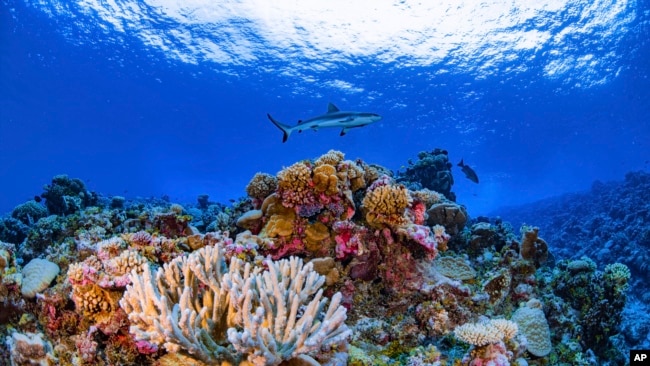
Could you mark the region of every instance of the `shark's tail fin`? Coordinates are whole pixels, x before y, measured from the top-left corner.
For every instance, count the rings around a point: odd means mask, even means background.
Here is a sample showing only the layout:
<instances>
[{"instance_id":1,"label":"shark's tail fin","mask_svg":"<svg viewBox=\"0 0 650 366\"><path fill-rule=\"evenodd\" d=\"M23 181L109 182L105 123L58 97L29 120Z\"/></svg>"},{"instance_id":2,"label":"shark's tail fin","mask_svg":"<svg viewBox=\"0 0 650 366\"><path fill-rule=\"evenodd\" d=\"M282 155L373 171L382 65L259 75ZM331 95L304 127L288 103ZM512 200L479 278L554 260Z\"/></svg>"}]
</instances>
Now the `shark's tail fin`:
<instances>
[{"instance_id":1,"label":"shark's tail fin","mask_svg":"<svg viewBox=\"0 0 650 366\"><path fill-rule=\"evenodd\" d=\"M291 126L286 125L274 119L271 115L267 113L267 116L271 122L283 132L283 143L287 141L292 131Z\"/></svg>"}]
</instances>

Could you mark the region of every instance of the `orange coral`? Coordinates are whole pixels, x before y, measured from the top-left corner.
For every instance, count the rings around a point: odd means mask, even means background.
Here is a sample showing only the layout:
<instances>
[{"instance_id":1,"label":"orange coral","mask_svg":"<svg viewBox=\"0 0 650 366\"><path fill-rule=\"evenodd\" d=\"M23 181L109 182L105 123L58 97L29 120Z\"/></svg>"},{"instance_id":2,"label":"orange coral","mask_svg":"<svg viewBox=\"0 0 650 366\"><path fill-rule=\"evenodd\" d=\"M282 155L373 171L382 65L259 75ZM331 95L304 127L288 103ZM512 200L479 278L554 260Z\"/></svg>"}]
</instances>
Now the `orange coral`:
<instances>
[{"instance_id":1,"label":"orange coral","mask_svg":"<svg viewBox=\"0 0 650 366\"><path fill-rule=\"evenodd\" d=\"M274 238L280 236L289 236L293 233L294 223L296 216L295 211L282 205L278 197L274 193L264 200L262 207L262 211L265 217L269 218L260 235L265 237Z\"/></svg>"},{"instance_id":2,"label":"orange coral","mask_svg":"<svg viewBox=\"0 0 650 366\"><path fill-rule=\"evenodd\" d=\"M391 226L395 226L402 225L406 222L405 213L406 208L410 205L411 199L408 191L404 186L391 184L379 186L368 192L364 198L363 203L367 222L371 225L376 226L386 225Z\"/></svg>"},{"instance_id":3,"label":"orange coral","mask_svg":"<svg viewBox=\"0 0 650 366\"><path fill-rule=\"evenodd\" d=\"M323 164L315 167L313 171L313 177L314 189L318 192L323 192L327 195L334 195L338 193L338 186L339 180L336 174L336 169L334 166L327 164Z\"/></svg>"},{"instance_id":4,"label":"orange coral","mask_svg":"<svg viewBox=\"0 0 650 366\"><path fill-rule=\"evenodd\" d=\"M94 284L73 286L72 298L75 304L76 309L82 313L83 317L94 323L102 323L108 321L112 317L114 312L120 308L118 303L122 296L122 291L115 291L104 289Z\"/></svg>"},{"instance_id":5,"label":"orange coral","mask_svg":"<svg viewBox=\"0 0 650 366\"><path fill-rule=\"evenodd\" d=\"M321 251L326 250L329 243L330 236L329 229L323 224L319 222L314 223L306 227L305 232L305 245L308 250L312 252L317 252Z\"/></svg>"}]
</instances>

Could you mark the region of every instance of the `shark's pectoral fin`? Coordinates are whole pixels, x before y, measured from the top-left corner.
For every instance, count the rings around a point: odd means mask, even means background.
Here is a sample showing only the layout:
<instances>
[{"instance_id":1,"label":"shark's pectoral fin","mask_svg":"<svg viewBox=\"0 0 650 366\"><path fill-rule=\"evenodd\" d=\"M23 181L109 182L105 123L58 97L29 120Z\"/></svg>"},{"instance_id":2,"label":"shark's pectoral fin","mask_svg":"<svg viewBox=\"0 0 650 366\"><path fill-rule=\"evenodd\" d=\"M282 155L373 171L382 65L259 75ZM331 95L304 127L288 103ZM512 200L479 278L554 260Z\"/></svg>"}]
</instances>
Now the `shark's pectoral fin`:
<instances>
[{"instance_id":1,"label":"shark's pectoral fin","mask_svg":"<svg viewBox=\"0 0 650 366\"><path fill-rule=\"evenodd\" d=\"M343 128L340 133L340 136L343 136L348 132L349 128Z\"/></svg>"}]
</instances>

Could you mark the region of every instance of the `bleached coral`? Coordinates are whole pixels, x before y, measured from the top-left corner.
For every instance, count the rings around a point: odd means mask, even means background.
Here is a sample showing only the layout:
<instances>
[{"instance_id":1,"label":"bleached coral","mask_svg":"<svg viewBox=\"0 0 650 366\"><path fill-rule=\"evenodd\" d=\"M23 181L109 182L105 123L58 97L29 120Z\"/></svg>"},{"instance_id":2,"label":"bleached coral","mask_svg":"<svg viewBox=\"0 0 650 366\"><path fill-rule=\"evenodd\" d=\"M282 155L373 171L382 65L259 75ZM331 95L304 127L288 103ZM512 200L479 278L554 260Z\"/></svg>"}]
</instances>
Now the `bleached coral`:
<instances>
[{"instance_id":1,"label":"bleached coral","mask_svg":"<svg viewBox=\"0 0 650 366\"><path fill-rule=\"evenodd\" d=\"M268 261L268 271L244 278L239 271L232 272L226 275L225 282L230 291L231 304L236 312L236 323L242 326L244 330L228 329L228 339L234 346L237 351L248 355L247 360L255 365L278 365L283 361L298 357L305 361L323 351L330 352L337 349L341 344L346 344L351 332L344 323L347 311L341 305L341 293L335 294L329 306L321 288L326 278L314 271L311 262L304 266L301 258L292 257L288 260Z\"/></svg>"},{"instance_id":2,"label":"bleached coral","mask_svg":"<svg viewBox=\"0 0 650 366\"><path fill-rule=\"evenodd\" d=\"M35 297L37 293L46 289L59 273L60 270L57 264L44 259L36 258L30 261L22 270L22 282L21 293L26 298L31 298Z\"/></svg>"},{"instance_id":3,"label":"bleached coral","mask_svg":"<svg viewBox=\"0 0 650 366\"><path fill-rule=\"evenodd\" d=\"M494 319L475 323L467 323L455 328L454 333L457 338L465 342L475 346L485 346L489 344L495 344L514 337L518 331L518 327L514 322L503 319Z\"/></svg>"},{"instance_id":4,"label":"bleached coral","mask_svg":"<svg viewBox=\"0 0 650 366\"><path fill-rule=\"evenodd\" d=\"M543 357L549 354L552 350L552 345L550 337L550 329L542 308L541 302L536 299L532 299L515 311L511 319L518 324L522 334L527 338L527 350L532 354L539 357Z\"/></svg>"},{"instance_id":5,"label":"bleached coral","mask_svg":"<svg viewBox=\"0 0 650 366\"><path fill-rule=\"evenodd\" d=\"M294 258L277 262L267 261L268 270L264 271L233 257L227 270L222 247L218 245L202 248L185 257L176 258L154 273L146 266L142 274L132 273L133 284L128 287L120 304L129 316L132 325L130 330L137 341L163 346L171 353L182 349L202 361L208 363L228 362L237 365L244 357L256 365L278 365L281 361L298 358L308 362L317 353L331 349L343 349L350 334L344 322L346 310L340 304L341 294L334 295L328 308L320 288L326 279L314 271L311 264L303 265L302 260ZM332 360L340 360L341 355L332 352Z\"/></svg>"}]
</instances>

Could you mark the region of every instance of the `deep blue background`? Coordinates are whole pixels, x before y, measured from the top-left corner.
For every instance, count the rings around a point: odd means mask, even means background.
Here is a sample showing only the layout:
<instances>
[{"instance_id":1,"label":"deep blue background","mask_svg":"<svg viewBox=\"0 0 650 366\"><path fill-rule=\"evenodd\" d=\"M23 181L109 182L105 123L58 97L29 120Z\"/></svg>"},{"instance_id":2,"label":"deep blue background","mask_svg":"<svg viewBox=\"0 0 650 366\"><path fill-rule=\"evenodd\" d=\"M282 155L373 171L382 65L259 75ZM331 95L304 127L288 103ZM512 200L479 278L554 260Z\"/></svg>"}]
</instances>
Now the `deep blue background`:
<instances>
[{"instance_id":1,"label":"deep blue background","mask_svg":"<svg viewBox=\"0 0 650 366\"><path fill-rule=\"evenodd\" d=\"M166 194L176 201L192 201L200 193L209 193L212 199L223 201L244 195L244 187L257 170L273 174L296 161L319 156L330 149L343 150L348 158L359 158L397 170L420 151L439 147L447 149L454 164L462 158L480 174L479 186L465 179L458 169L454 171L459 202L467 205L474 215L560 193L585 189L595 180L622 179L626 171L650 168L650 56L647 3L640 2L634 28L616 50L624 56L618 65L620 74L604 85L583 88L567 86L562 80L548 80L541 74L542 64L530 63L528 71L512 74L502 71L485 78L457 73L438 75L436 66L406 67L360 59L357 66L342 65L319 73L320 80L355 80L362 93L345 93L340 90L261 71L257 66L273 66L273 60L263 60L264 65L241 66L236 77L219 71L220 66L210 63L191 65L175 61L123 33L117 42L89 26L81 37L96 41L82 45L69 43L61 33L61 21L43 14L19 1L3 1L0 18L0 214L42 192L42 188L54 175L63 173L83 179L90 189L109 195L156 196ZM281 134L266 118L267 111L287 124L325 112L327 103L332 101L342 109L365 110L383 114L383 121L340 137L331 129L292 135L287 144L281 144Z\"/></svg>"}]
</instances>

